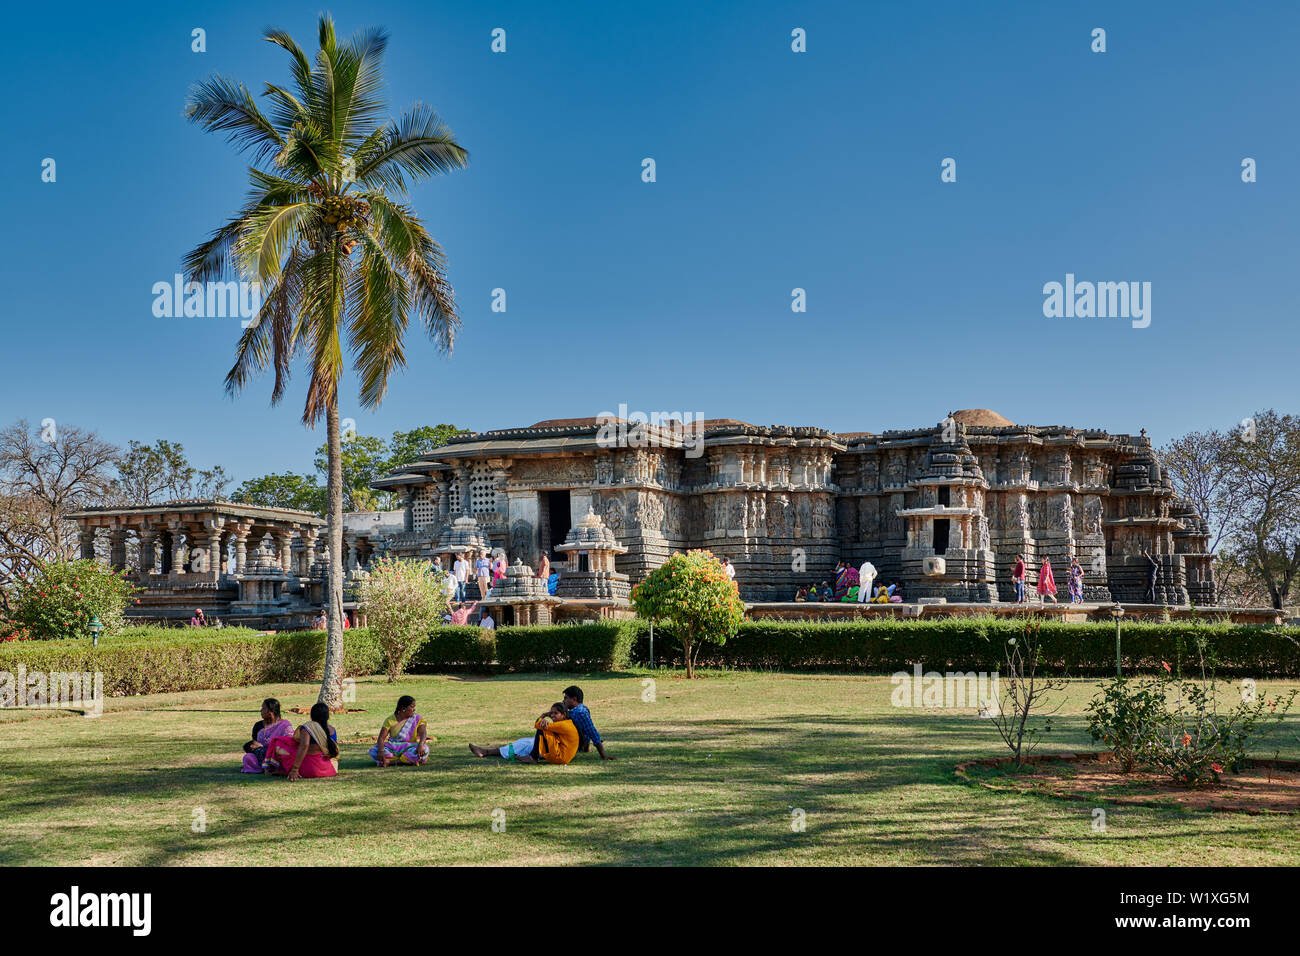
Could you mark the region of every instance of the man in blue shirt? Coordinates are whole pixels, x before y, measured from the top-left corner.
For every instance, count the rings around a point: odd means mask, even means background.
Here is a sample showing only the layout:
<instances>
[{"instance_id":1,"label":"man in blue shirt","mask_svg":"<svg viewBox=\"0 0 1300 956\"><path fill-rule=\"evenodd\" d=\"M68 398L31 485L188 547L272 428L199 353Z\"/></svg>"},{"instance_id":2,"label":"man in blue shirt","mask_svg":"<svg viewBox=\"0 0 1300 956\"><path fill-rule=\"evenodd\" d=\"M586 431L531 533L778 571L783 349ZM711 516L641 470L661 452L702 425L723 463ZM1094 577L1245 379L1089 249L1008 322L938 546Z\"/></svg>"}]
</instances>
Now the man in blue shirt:
<instances>
[{"instance_id":1,"label":"man in blue shirt","mask_svg":"<svg viewBox=\"0 0 1300 956\"><path fill-rule=\"evenodd\" d=\"M589 752L590 746L594 743L601 758L605 760L617 759L606 753L601 736L594 725L589 710L583 702L583 691L575 684L563 690L563 700L571 719L579 734L579 752Z\"/></svg>"}]
</instances>

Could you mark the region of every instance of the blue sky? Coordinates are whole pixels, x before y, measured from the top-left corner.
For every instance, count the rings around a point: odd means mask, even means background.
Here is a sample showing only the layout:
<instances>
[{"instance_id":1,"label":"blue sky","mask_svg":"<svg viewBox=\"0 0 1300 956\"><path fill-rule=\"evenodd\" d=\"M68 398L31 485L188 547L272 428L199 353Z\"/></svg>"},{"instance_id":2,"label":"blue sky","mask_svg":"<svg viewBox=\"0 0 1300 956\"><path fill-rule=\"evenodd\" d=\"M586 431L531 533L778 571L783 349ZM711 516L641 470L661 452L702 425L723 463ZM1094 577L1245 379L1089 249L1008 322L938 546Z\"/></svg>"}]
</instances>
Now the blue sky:
<instances>
[{"instance_id":1,"label":"blue sky","mask_svg":"<svg viewBox=\"0 0 1300 956\"><path fill-rule=\"evenodd\" d=\"M416 187L411 200L445 248L465 327L450 359L413 337L407 367L376 414L357 409L355 382L344 382L342 410L367 435L447 421L481 430L629 407L856 431L931 425L953 408L992 407L1018 422L1148 430L1157 441L1194 429L1229 426L1264 406L1295 411L1297 193L1300 8L1296 4L1146 3L542 3L526 2L145 5L30 5L8 12L12 45L0 69L7 90L3 322L0 420L48 418L95 429L111 440L181 440L197 465L220 463L239 478L281 470L307 471L322 435L300 427L303 378L274 410L265 379L232 401L221 388L239 331L238 319L153 317L151 286L177 272L180 257L234 210L245 192L245 162L220 138L187 124L180 115L189 85L216 71L259 89L287 79L286 56L259 38L266 26L285 27L312 49L318 10L329 9L343 34L371 24L389 28L389 104L396 110L418 100L434 105L470 152L470 168ZM1152 325L1136 330L1124 319L1045 319L1042 286L1069 273L1081 280L1151 282ZM1258 183L1241 182L1242 158L1258 161ZM192 28L206 29L207 53L190 52ZM944 157L957 160L957 183L939 181ZM491 30L506 29L507 53L491 53ZM807 53L791 52L793 28L807 30ZM790 311L793 288L806 289L807 313ZM657 182L641 182L642 158L656 159ZM1093 28L1106 29L1106 53L1090 52ZM40 181L44 157L57 160L57 182ZM492 289L506 289L507 312L491 312Z\"/></svg>"}]
</instances>

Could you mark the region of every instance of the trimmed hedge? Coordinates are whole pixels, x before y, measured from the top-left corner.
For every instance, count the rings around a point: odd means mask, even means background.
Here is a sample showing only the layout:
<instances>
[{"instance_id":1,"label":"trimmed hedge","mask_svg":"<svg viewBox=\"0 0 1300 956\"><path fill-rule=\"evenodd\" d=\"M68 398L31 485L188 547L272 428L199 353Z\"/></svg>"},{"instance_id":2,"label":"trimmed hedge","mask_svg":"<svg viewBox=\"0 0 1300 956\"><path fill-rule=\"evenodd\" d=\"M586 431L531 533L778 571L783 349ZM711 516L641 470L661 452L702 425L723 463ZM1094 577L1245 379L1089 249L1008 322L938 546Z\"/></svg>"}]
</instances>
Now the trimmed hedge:
<instances>
[{"instance_id":1,"label":"trimmed hedge","mask_svg":"<svg viewBox=\"0 0 1300 956\"><path fill-rule=\"evenodd\" d=\"M603 621L584 624L500 628L496 633L497 660L504 669L514 671L616 671L628 667L639 629L634 622Z\"/></svg>"},{"instance_id":2,"label":"trimmed hedge","mask_svg":"<svg viewBox=\"0 0 1300 956\"><path fill-rule=\"evenodd\" d=\"M1024 633L1025 622L989 616L915 621L893 619L843 622L747 621L724 646L705 645L699 659L700 666L770 670L893 673L919 663L928 670L992 671L1004 664L1005 641ZM1196 639L1205 638L1215 657L1217 672L1225 676L1300 677L1300 629L1256 627L1226 623L1134 622L1122 624L1122 653L1125 670L1154 671L1164 662L1190 670L1197 668ZM1111 623L1074 623L1042 621L1039 630L1044 669L1053 674L1096 676L1113 674L1115 662L1115 626ZM678 666L682 654L681 643L656 627L655 662ZM641 664L649 661L648 634L640 633L631 660Z\"/></svg>"},{"instance_id":3,"label":"trimmed hedge","mask_svg":"<svg viewBox=\"0 0 1300 956\"><path fill-rule=\"evenodd\" d=\"M127 633L101 641L96 651L88 640L24 641L0 645L0 669L14 673L20 664L29 672L103 672L104 694L111 697L318 680L322 677L325 645L325 632L313 631L266 635L254 631L232 634L224 631L155 628L156 633L133 637ZM383 667L378 645L364 629L345 631L344 677L354 677L373 673Z\"/></svg>"},{"instance_id":4,"label":"trimmed hedge","mask_svg":"<svg viewBox=\"0 0 1300 956\"><path fill-rule=\"evenodd\" d=\"M496 644L493 632L475 626L441 626L433 630L428 641L418 649L406 669L412 673L436 673L456 671L490 672L496 656Z\"/></svg>"},{"instance_id":5,"label":"trimmed hedge","mask_svg":"<svg viewBox=\"0 0 1300 956\"><path fill-rule=\"evenodd\" d=\"M30 672L102 671L108 697L320 680L326 635L316 630L267 636L255 631L134 628L101 642L97 652L86 639L0 643L0 671L16 672L20 662ZM1024 632L1024 622L988 617L913 621L892 619L842 622L749 621L722 647L707 645L701 653L700 666L797 672L890 673L920 665L928 671L993 671L1002 667L1005 641ZM648 623L637 620L569 625L504 627L490 633L476 627L438 627L417 653L410 670L421 673L517 671L612 672L649 661ZM1197 669L1196 639L1205 637L1216 658L1217 672L1224 676L1300 678L1300 629L1253 627L1223 623L1131 623L1122 625L1125 672L1154 671L1165 661L1190 673ZM1045 672L1083 677L1110 675L1114 668L1113 624L1047 622L1039 625ZM345 677L355 677L382 672L382 654L367 628L345 631ZM655 628L655 663L679 666L682 648L663 628Z\"/></svg>"},{"instance_id":6,"label":"trimmed hedge","mask_svg":"<svg viewBox=\"0 0 1300 956\"><path fill-rule=\"evenodd\" d=\"M112 697L319 680L323 672L325 632L311 631L267 635L248 629L205 630L155 627L135 629L102 641L97 651L85 640L11 642L0 646L0 671L16 672L20 663L30 672L103 672L105 695ZM419 673L565 670L579 672L626 669L637 630L634 622L503 628L491 633L476 626L438 627L413 658L409 671ZM383 673L382 652L367 628L345 631L344 677Z\"/></svg>"}]
</instances>

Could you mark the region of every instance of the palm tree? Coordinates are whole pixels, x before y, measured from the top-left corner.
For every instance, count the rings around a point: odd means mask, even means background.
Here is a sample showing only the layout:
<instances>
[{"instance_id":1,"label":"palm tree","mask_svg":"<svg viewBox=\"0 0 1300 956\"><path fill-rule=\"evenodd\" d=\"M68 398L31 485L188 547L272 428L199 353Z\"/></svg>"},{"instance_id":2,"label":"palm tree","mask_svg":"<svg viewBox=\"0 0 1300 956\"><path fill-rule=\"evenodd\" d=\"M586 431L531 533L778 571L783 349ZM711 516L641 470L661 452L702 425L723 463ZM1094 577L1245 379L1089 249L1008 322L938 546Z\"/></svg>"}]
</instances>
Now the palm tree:
<instances>
[{"instance_id":1,"label":"palm tree","mask_svg":"<svg viewBox=\"0 0 1300 956\"><path fill-rule=\"evenodd\" d=\"M442 250L404 199L408 183L467 165L467 154L433 110L418 103L395 120L385 120L381 62L388 38L382 30L364 30L340 46L330 16L320 16L319 48L313 64L287 32L270 29L264 38L289 53L293 89L268 83L263 93L269 110L262 112L245 86L215 75L191 90L184 115L208 131L222 131L240 151L250 153L250 194L240 211L185 257L187 280L202 283L233 273L262 285L263 304L238 341L235 363L224 380L227 392L237 393L255 373L273 369L272 405L282 400L295 358L304 358L310 376L302 422L312 428L325 417L328 448L328 638L320 700L337 710L342 706L342 487L338 387L344 361L341 337L345 331L363 408L377 407L385 395L390 374L406 365L404 337L412 311L441 351L450 352L459 320Z\"/></svg>"}]
</instances>

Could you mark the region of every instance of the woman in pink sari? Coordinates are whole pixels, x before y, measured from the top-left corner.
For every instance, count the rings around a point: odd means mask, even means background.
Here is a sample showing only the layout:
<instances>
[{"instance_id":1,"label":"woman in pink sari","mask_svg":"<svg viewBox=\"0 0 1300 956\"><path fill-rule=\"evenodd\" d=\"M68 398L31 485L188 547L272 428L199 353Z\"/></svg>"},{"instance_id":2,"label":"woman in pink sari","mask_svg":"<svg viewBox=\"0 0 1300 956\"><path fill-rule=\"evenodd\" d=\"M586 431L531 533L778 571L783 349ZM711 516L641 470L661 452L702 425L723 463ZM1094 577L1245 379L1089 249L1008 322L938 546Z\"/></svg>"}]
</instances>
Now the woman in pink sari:
<instances>
[{"instance_id":1,"label":"woman in pink sari","mask_svg":"<svg viewBox=\"0 0 1300 956\"><path fill-rule=\"evenodd\" d=\"M496 587L505 576L507 568L507 563L504 551L500 551L496 555L493 561L492 568L492 587Z\"/></svg>"},{"instance_id":2,"label":"woman in pink sari","mask_svg":"<svg viewBox=\"0 0 1300 956\"><path fill-rule=\"evenodd\" d=\"M1045 559L1040 569L1037 586L1037 591L1040 600L1040 604L1044 603L1046 598L1050 598L1054 604L1057 603L1055 596L1057 592L1050 560Z\"/></svg>"},{"instance_id":3,"label":"woman in pink sari","mask_svg":"<svg viewBox=\"0 0 1300 956\"><path fill-rule=\"evenodd\" d=\"M250 740L243 745L244 754L241 773L263 773L263 762L268 744L273 738L292 734L293 728L289 720L280 717L280 702L274 698L268 698L263 701L261 709L261 719L253 725Z\"/></svg>"},{"instance_id":4,"label":"woman in pink sari","mask_svg":"<svg viewBox=\"0 0 1300 956\"><path fill-rule=\"evenodd\" d=\"M339 752L335 730L328 723L330 711L327 704L319 702L311 707L309 721L300 726L292 736L276 737L269 742L263 765L265 773L283 775L290 781L306 778L332 777L336 775Z\"/></svg>"}]
</instances>

